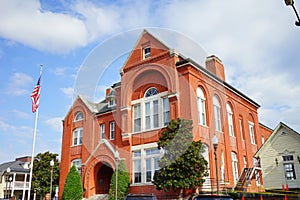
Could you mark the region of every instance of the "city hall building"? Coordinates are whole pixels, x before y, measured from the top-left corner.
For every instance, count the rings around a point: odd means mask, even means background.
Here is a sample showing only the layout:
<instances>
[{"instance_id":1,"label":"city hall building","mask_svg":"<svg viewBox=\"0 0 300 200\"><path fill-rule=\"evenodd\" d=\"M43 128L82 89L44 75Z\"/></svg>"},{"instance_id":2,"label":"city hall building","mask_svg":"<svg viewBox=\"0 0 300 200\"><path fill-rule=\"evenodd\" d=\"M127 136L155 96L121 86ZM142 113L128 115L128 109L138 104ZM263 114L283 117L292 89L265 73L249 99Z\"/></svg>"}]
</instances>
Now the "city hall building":
<instances>
[{"instance_id":1,"label":"city hall building","mask_svg":"<svg viewBox=\"0 0 300 200\"><path fill-rule=\"evenodd\" d=\"M199 187L198 191L216 191L217 179L221 191L227 189L248 190L263 190L263 183L259 163L259 158L254 158L254 155L271 133L270 129L259 123L258 114L259 104L226 82L224 67L220 59L215 56L207 56L203 66L168 46L163 41L145 29L141 34L123 66L120 66L120 81L114 84L106 90L106 97L98 103L89 101L82 96L78 96L63 121L63 127L59 195L61 197L67 175L72 165L76 166L81 175L85 198L102 194L108 194L112 175L119 161L123 159L130 174L130 193L153 193L159 198L167 197L169 193L156 190L152 183L154 172L159 169L158 162L163 152L157 148L157 142L163 128L167 126L170 120L178 118L189 119L193 121L193 128L192 133L195 141L201 140L205 151L202 156L208 161L209 173L203 186ZM213 140L215 136L218 140L216 151L218 161L216 166ZM219 174L216 179L216 170Z\"/></svg>"}]
</instances>

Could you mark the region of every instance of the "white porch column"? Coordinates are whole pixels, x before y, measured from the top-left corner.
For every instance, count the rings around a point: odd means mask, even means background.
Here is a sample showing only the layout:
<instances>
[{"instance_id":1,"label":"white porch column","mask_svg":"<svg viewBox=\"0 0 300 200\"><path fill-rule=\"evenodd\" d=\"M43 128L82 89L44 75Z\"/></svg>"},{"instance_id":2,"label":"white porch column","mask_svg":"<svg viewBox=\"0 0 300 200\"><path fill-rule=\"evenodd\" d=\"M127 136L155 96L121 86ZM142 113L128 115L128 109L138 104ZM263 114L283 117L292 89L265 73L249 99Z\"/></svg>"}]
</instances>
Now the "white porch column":
<instances>
[{"instance_id":1,"label":"white porch column","mask_svg":"<svg viewBox=\"0 0 300 200\"><path fill-rule=\"evenodd\" d=\"M13 173L13 177L11 191L11 195L9 196L14 196L15 180L16 180L16 173Z\"/></svg>"},{"instance_id":2,"label":"white porch column","mask_svg":"<svg viewBox=\"0 0 300 200\"><path fill-rule=\"evenodd\" d=\"M27 182L27 175L25 172L24 181L23 187L22 200L26 199L25 198L25 197L27 186L26 188Z\"/></svg>"}]
</instances>

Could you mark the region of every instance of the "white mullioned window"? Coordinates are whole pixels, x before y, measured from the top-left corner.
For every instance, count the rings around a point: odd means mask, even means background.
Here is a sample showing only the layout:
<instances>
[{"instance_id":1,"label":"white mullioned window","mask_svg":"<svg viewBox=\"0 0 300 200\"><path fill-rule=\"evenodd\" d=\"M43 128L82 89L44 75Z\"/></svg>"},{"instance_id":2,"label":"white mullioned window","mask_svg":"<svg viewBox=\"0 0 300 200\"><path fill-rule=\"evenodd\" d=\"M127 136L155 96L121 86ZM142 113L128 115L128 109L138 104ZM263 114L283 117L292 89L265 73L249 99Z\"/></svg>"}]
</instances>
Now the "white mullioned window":
<instances>
[{"instance_id":1,"label":"white mullioned window","mask_svg":"<svg viewBox=\"0 0 300 200\"><path fill-rule=\"evenodd\" d=\"M215 127L216 131L220 132L222 131L221 126L221 108L220 103L217 96L215 96L217 95L213 96L213 103L214 117Z\"/></svg>"},{"instance_id":2,"label":"white mullioned window","mask_svg":"<svg viewBox=\"0 0 300 200\"><path fill-rule=\"evenodd\" d=\"M148 47L143 48L143 59L145 59L149 57L150 57L151 53L151 49L150 46L146 46Z\"/></svg>"},{"instance_id":3,"label":"white mullioned window","mask_svg":"<svg viewBox=\"0 0 300 200\"><path fill-rule=\"evenodd\" d=\"M237 154L235 152L231 152L232 162L232 167L233 173L234 183L235 183L237 182L239 177L238 176L238 163Z\"/></svg>"},{"instance_id":4,"label":"white mullioned window","mask_svg":"<svg viewBox=\"0 0 300 200\"><path fill-rule=\"evenodd\" d=\"M169 100L167 96L167 92L158 93L157 89L153 87L150 87L145 93L144 98L132 101L133 109L133 133L138 132L156 129L160 128L167 125L169 123L170 119L170 111Z\"/></svg>"},{"instance_id":5,"label":"white mullioned window","mask_svg":"<svg viewBox=\"0 0 300 200\"><path fill-rule=\"evenodd\" d=\"M114 140L115 138L115 122L113 121L111 122L110 123L110 140Z\"/></svg>"},{"instance_id":6,"label":"white mullioned window","mask_svg":"<svg viewBox=\"0 0 300 200\"><path fill-rule=\"evenodd\" d=\"M286 156L282 156L284 168L285 176L288 181L292 180L296 180L296 173L294 163L294 156L292 155L284 155Z\"/></svg>"},{"instance_id":7,"label":"white mullioned window","mask_svg":"<svg viewBox=\"0 0 300 200\"><path fill-rule=\"evenodd\" d=\"M75 114L74 121L74 122L83 120L84 118L84 116L82 112L78 112Z\"/></svg>"},{"instance_id":8,"label":"white mullioned window","mask_svg":"<svg viewBox=\"0 0 300 200\"><path fill-rule=\"evenodd\" d=\"M73 132L73 144L71 145L76 146L77 146L82 144L83 130L83 128L76 128Z\"/></svg>"},{"instance_id":9,"label":"white mullioned window","mask_svg":"<svg viewBox=\"0 0 300 200\"><path fill-rule=\"evenodd\" d=\"M100 139L104 139L105 137L105 124L103 123L104 124L100 124Z\"/></svg>"},{"instance_id":10,"label":"white mullioned window","mask_svg":"<svg viewBox=\"0 0 300 200\"><path fill-rule=\"evenodd\" d=\"M154 173L159 170L159 167L158 162L162 155L162 154L159 149L158 151L157 144L156 143L152 143L148 144L135 146L132 146L132 164L133 168L132 179L134 184L143 184L148 183L146 184L152 183L153 179Z\"/></svg>"},{"instance_id":11,"label":"white mullioned window","mask_svg":"<svg viewBox=\"0 0 300 200\"><path fill-rule=\"evenodd\" d=\"M72 159L71 166L73 166L74 165L79 173L80 175L81 173L82 162L81 159L74 159L73 161Z\"/></svg>"},{"instance_id":12,"label":"white mullioned window","mask_svg":"<svg viewBox=\"0 0 300 200\"><path fill-rule=\"evenodd\" d=\"M229 134L230 136L235 137L234 131L233 120L233 114L232 109L229 103L226 104L227 116L228 120Z\"/></svg>"},{"instance_id":13,"label":"white mullioned window","mask_svg":"<svg viewBox=\"0 0 300 200\"><path fill-rule=\"evenodd\" d=\"M250 121L249 122L249 128L250 136L250 140L252 144L256 144L255 139L255 138L254 123Z\"/></svg>"},{"instance_id":14,"label":"white mullioned window","mask_svg":"<svg viewBox=\"0 0 300 200\"><path fill-rule=\"evenodd\" d=\"M198 114L198 120L199 124L203 125L204 127L206 124L206 106L205 97L203 91L199 86L196 91L197 97Z\"/></svg>"}]
</instances>

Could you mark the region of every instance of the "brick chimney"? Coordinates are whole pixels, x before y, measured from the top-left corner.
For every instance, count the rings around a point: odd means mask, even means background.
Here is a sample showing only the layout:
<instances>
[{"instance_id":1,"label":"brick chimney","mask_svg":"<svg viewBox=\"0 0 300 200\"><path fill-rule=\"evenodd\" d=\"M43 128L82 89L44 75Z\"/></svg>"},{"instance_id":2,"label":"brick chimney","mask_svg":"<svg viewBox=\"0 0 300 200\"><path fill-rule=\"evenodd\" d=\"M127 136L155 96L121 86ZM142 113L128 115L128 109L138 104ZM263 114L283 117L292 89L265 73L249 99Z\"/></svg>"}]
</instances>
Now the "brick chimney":
<instances>
[{"instance_id":1,"label":"brick chimney","mask_svg":"<svg viewBox=\"0 0 300 200\"><path fill-rule=\"evenodd\" d=\"M217 56L213 55L209 56L208 56L206 60L206 69L208 70L222 80L225 81L225 76L224 67L222 62Z\"/></svg>"}]
</instances>

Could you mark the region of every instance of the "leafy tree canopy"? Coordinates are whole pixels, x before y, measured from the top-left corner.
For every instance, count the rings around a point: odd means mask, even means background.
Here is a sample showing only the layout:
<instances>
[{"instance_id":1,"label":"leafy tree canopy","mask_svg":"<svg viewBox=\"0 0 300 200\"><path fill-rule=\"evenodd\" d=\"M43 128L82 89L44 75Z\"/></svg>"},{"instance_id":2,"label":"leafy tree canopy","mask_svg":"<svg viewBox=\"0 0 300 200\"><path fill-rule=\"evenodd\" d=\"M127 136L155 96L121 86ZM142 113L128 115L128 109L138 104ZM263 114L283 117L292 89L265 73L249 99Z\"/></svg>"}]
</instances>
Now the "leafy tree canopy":
<instances>
[{"instance_id":1,"label":"leafy tree canopy","mask_svg":"<svg viewBox=\"0 0 300 200\"><path fill-rule=\"evenodd\" d=\"M32 183L32 189L36 191L37 195L46 196L44 195L50 192L51 169L50 162L52 159L54 162L52 180L52 193L54 196L56 186L58 186L59 180L59 162L57 158L58 154L54 154L49 152L41 153L37 154L34 160L33 166Z\"/></svg>"},{"instance_id":2,"label":"leafy tree canopy","mask_svg":"<svg viewBox=\"0 0 300 200\"><path fill-rule=\"evenodd\" d=\"M184 189L188 189L195 188L202 185L205 180L204 177L208 175L207 168L207 162L202 155L204 152L201 141L193 141L192 128L192 120L179 119L171 120L159 139L158 144L158 148L164 150L164 155L159 161L160 170L155 173L153 183L158 190L162 190L168 191L172 189L176 191L180 190L180 197Z\"/></svg>"},{"instance_id":3,"label":"leafy tree canopy","mask_svg":"<svg viewBox=\"0 0 300 200\"><path fill-rule=\"evenodd\" d=\"M62 196L62 200L81 200L83 197L83 192L81 179L80 175L75 166L76 165L73 165L70 170L66 179L65 185L64 186L64 190Z\"/></svg>"}]
</instances>

